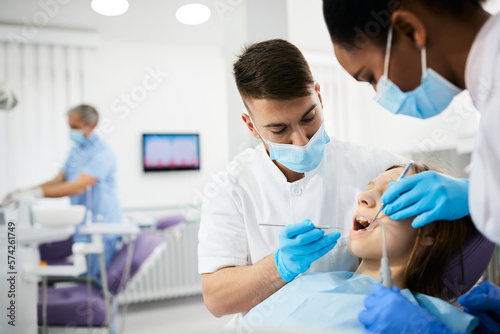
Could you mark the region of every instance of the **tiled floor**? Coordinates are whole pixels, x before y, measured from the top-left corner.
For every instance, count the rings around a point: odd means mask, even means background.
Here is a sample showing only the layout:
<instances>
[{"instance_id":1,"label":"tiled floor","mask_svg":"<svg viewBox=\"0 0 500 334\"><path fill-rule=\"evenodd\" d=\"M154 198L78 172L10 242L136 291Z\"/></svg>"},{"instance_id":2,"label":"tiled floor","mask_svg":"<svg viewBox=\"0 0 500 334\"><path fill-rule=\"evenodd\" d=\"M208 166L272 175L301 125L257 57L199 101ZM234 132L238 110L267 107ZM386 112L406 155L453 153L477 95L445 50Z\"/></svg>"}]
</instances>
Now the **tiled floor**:
<instances>
[{"instance_id":1,"label":"tiled floor","mask_svg":"<svg viewBox=\"0 0 500 334\"><path fill-rule=\"evenodd\" d=\"M230 317L216 318L205 308L201 295L195 297L183 298L157 302L130 305L125 319L125 330L121 330L122 326L120 322L123 318L119 316L117 325L121 334L181 334L199 334L203 333L212 334L219 334L224 332L223 327L230 319Z\"/></svg>"}]
</instances>

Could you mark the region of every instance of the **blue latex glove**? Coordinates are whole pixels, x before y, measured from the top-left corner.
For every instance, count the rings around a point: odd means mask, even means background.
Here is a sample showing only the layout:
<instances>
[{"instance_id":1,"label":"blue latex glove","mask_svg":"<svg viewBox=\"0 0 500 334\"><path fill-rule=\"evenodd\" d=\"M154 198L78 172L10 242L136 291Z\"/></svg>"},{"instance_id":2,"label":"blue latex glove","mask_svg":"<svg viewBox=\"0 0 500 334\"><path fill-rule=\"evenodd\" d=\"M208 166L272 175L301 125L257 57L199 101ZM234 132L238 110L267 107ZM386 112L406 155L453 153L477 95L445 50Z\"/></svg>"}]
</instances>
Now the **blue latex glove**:
<instances>
[{"instance_id":1,"label":"blue latex glove","mask_svg":"<svg viewBox=\"0 0 500 334\"><path fill-rule=\"evenodd\" d=\"M370 333L416 333L420 334L441 333L455 334L464 332L456 332L450 329L432 315L422 308L410 302L407 298L403 296L397 287L389 289L379 284L374 284L371 289L372 294L365 298L364 305L366 309L359 313L359 320Z\"/></svg>"},{"instance_id":2,"label":"blue latex glove","mask_svg":"<svg viewBox=\"0 0 500 334\"><path fill-rule=\"evenodd\" d=\"M397 182L391 182L388 188L380 199L386 205L383 212L393 220L400 220L416 216L412 224L413 228L418 228L435 221L440 220L455 220L469 215L468 194L469 180L453 178L433 171L428 171L406 177Z\"/></svg>"},{"instance_id":3,"label":"blue latex glove","mask_svg":"<svg viewBox=\"0 0 500 334\"><path fill-rule=\"evenodd\" d=\"M458 300L460 304L464 306L464 311L478 318L479 320L479 324L478 329L480 333L500 333L500 288L487 281L485 281L476 287L468 294L461 296Z\"/></svg>"},{"instance_id":4,"label":"blue latex glove","mask_svg":"<svg viewBox=\"0 0 500 334\"><path fill-rule=\"evenodd\" d=\"M279 247L275 254L275 259L277 268L280 275L286 282L290 282L298 275L308 270L313 262L319 259L331 250L336 244L340 236L340 232L335 232L325 235L325 231L315 228L313 223L309 219L302 222L284 227L280 232L279 241Z\"/></svg>"}]
</instances>

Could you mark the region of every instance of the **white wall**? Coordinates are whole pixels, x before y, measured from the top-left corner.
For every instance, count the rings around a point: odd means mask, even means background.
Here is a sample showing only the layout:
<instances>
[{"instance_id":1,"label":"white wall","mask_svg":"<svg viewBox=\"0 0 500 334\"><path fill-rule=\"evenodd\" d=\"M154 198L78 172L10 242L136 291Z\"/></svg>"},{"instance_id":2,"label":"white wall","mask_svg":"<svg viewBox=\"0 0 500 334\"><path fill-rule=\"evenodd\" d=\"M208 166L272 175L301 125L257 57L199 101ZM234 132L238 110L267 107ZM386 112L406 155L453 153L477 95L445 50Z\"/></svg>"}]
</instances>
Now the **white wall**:
<instances>
[{"instance_id":1,"label":"white wall","mask_svg":"<svg viewBox=\"0 0 500 334\"><path fill-rule=\"evenodd\" d=\"M130 42L115 40L103 40L99 48L96 70L96 105L100 111L102 119L100 129L104 138L115 150L119 163L118 176L119 196L123 207L151 206L183 204L192 204L197 190L202 192L205 183L211 174L223 168L228 163L227 144L227 122L226 87L223 58L220 48L200 47L186 47ZM200 133L201 154L201 171L186 171L143 173L141 162L141 136L143 132L175 133L196 132ZM155 81L150 74L151 70L170 74ZM124 94L131 97L127 105ZM144 89L143 80L150 89Z\"/></svg>"}]
</instances>

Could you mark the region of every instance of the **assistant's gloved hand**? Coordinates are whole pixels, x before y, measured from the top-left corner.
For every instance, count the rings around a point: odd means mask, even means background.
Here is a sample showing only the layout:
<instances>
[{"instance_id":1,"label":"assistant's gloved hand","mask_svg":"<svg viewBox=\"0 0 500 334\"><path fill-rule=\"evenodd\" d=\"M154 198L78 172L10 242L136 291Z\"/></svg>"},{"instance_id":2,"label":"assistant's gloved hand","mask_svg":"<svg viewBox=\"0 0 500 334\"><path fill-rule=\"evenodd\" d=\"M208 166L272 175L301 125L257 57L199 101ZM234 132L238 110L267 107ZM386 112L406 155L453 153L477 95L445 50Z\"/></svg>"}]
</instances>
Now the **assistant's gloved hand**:
<instances>
[{"instance_id":1,"label":"assistant's gloved hand","mask_svg":"<svg viewBox=\"0 0 500 334\"><path fill-rule=\"evenodd\" d=\"M469 180L453 178L433 171L427 171L414 175L408 176L399 181L390 183L389 187L381 197L381 201L386 205L383 212L393 220L400 220L411 217L416 216L412 224L415 229L437 220L455 220L469 215L468 194Z\"/></svg>"},{"instance_id":2,"label":"assistant's gloved hand","mask_svg":"<svg viewBox=\"0 0 500 334\"><path fill-rule=\"evenodd\" d=\"M290 282L298 275L308 270L313 262L319 259L331 250L336 244L340 236L340 232L335 232L325 235L325 231L315 228L313 223L309 219L302 222L284 227L280 232L279 241L279 247L275 254L275 259L277 268L280 275L286 282Z\"/></svg>"},{"instance_id":3,"label":"assistant's gloved hand","mask_svg":"<svg viewBox=\"0 0 500 334\"><path fill-rule=\"evenodd\" d=\"M476 287L469 293L458 298L459 303L464 307L464 311L478 318L479 320L479 324L478 328L480 333L500 333L500 288L489 282L485 281Z\"/></svg>"},{"instance_id":4,"label":"assistant's gloved hand","mask_svg":"<svg viewBox=\"0 0 500 334\"><path fill-rule=\"evenodd\" d=\"M365 298L364 305L366 309L359 313L359 320L370 333L412 333L427 334L436 333L455 334L464 332L456 332L450 329L432 315L422 308L410 302L407 298L403 296L397 287L389 289L379 284L374 284L371 289L372 294Z\"/></svg>"},{"instance_id":5,"label":"assistant's gloved hand","mask_svg":"<svg viewBox=\"0 0 500 334\"><path fill-rule=\"evenodd\" d=\"M37 188L32 188L14 191L5 196L2 202L3 207L4 206L13 205L18 205L20 200L34 200L37 198L43 197L44 195L43 189L40 187L35 187Z\"/></svg>"}]
</instances>

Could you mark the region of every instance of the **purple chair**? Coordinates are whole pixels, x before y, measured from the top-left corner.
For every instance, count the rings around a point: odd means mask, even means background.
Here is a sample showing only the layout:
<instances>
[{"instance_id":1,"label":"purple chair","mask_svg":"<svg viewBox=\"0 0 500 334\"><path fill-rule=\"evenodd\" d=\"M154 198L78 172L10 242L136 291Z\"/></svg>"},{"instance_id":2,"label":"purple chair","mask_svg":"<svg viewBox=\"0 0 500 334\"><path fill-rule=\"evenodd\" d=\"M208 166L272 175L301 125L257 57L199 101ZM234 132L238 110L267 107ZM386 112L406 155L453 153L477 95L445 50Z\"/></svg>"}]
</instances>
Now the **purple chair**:
<instances>
[{"instance_id":1,"label":"purple chair","mask_svg":"<svg viewBox=\"0 0 500 334\"><path fill-rule=\"evenodd\" d=\"M52 326L88 326L97 327L106 326L106 309L113 309L112 305L106 305L104 293L97 285L90 285L90 304L89 301L87 287L87 283L79 283L69 287L47 287L47 325ZM154 231L148 230L140 233L134 241L132 259L128 278L131 279L137 272L142 264L164 240L160 234ZM126 265L127 253L129 245L126 245L118 251L106 272L109 290L113 296L124 290L125 286L127 282L123 278L126 273ZM42 326L42 291L40 287L37 307L38 317L38 324Z\"/></svg>"},{"instance_id":2,"label":"purple chair","mask_svg":"<svg viewBox=\"0 0 500 334\"><path fill-rule=\"evenodd\" d=\"M462 257L459 251L452 255L443 275L443 282L444 286L442 298L453 300L466 293L476 284L486 269L492 257L496 245L490 241L474 228L474 232L467 238L462 247ZM462 276L462 259L463 261L463 279Z\"/></svg>"},{"instance_id":3,"label":"purple chair","mask_svg":"<svg viewBox=\"0 0 500 334\"><path fill-rule=\"evenodd\" d=\"M186 218L182 215L171 215L173 216L168 216L158 219L156 223L156 229L159 230L165 230L178 224L186 222Z\"/></svg>"},{"instance_id":4,"label":"purple chair","mask_svg":"<svg viewBox=\"0 0 500 334\"><path fill-rule=\"evenodd\" d=\"M70 265L72 264L67 258L72 255L73 235L67 239L62 241L40 244L39 247L40 260L47 262L48 265Z\"/></svg>"}]
</instances>

